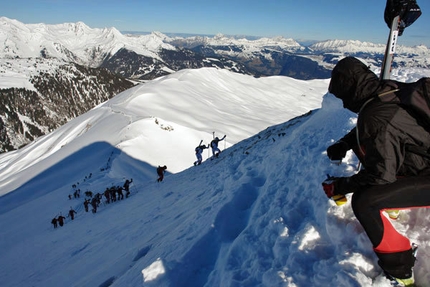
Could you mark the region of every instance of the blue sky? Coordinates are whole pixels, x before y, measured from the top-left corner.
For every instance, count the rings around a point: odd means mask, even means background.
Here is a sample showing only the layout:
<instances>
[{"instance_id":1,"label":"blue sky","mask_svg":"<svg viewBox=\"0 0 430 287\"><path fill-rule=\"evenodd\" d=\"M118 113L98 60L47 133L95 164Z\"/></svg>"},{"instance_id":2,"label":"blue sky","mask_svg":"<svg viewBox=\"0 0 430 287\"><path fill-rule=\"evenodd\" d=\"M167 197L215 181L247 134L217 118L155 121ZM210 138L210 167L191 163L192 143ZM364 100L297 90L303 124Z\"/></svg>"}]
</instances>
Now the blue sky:
<instances>
[{"instance_id":1,"label":"blue sky","mask_svg":"<svg viewBox=\"0 0 430 287\"><path fill-rule=\"evenodd\" d=\"M55 24L81 21L93 28L115 27L121 31L134 31L174 33L212 34L263 36L282 36L299 40L351 39L376 43L385 43L388 37L388 29L382 18L386 0L265 0L219 0L215 1L197 0L116 0L42 0L0 0L1 10L0 15L26 23L40 23ZM417 0L424 14L412 26L408 27L398 43L404 45L424 44L430 48L430 0Z\"/></svg>"}]
</instances>

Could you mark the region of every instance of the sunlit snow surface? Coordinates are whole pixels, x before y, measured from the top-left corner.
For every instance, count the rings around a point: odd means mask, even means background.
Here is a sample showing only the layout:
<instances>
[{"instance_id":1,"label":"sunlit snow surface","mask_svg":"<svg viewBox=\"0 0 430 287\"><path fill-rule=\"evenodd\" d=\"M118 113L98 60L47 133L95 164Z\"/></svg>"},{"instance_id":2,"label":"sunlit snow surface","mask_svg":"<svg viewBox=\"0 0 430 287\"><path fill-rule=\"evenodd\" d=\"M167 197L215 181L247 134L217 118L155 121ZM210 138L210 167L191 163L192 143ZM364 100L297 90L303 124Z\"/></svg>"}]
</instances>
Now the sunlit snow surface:
<instances>
[{"instance_id":1,"label":"sunlit snow surface","mask_svg":"<svg viewBox=\"0 0 430 287\"><path fill-rule=\"evenodd\" d=\"M327 173L338 176L354 174L358 162L351 153L340 166L330 163L325 154L326 147L354 127L356 116L343 109L340 101L327 93L328 80L300 81L284 77L255 78L215 69L181 71L130 89L20 150L0 155L0 267L1 286L291 286L389 286L388 281L383 278L369 240L353 214L349 203L339 208L325 197L320 185ZM430 259L429 210L419 209L402 213L395 225L420 246L415 270L418 283L422 286L430 285ZM126 178L133 178L130 198L110 204L102 204L96 214L85 213L82 202L85 191L100 192L113 185L122 185ZM201 140L208 145L214 133L219 136L227 135L226 141L220 142L221 156L211 161L209 150L204 150L204 164L194 167L194 148ZM411 81L430 74L428 70L393 71L395 79ZM53 217L60 214L66 215L71 206L78 212L74 221L67 218L65 226L54 229L50 223ZM156 165L168 165L164 182L156 183ZM81 191L81 198L68 200L74 183Z\"/></svg>"}]
</instances>

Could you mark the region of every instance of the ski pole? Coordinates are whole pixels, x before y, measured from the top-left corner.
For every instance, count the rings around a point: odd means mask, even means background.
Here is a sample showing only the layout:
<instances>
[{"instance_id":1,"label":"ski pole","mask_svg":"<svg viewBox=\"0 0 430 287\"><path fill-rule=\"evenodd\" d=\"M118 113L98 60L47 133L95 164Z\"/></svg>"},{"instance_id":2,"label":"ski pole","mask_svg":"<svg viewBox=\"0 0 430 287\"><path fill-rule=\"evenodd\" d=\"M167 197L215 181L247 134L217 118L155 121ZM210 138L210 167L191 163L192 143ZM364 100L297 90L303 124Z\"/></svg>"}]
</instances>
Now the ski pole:
<instances>
[{"instance_id":1,"label":"ski pole","mask_svg":"<svg viewBox=\"0 0 430 287\"><path fill-rule=\"evenodd\" d=\"M134 182L132 182L131 181L130 186L133 187L134 190ZM131 189L130 187L130 191L131 193ZM135 192L138 193L138 191Z\"/></svg>"},{"instance_id":2,"label":"ski pole","mask_svg":"<svg viewBox=\"0 0 430 287\"><path fill-rule=\"evenodd\" d=\"M385 80L390 78L391 71L391 67L394 57L398 36L399 34L400 16L396 16L392 21L392 22L388 39L384 56L384 58L381 69L380 78L381 80Z\"/></svg>"}]
</instances>

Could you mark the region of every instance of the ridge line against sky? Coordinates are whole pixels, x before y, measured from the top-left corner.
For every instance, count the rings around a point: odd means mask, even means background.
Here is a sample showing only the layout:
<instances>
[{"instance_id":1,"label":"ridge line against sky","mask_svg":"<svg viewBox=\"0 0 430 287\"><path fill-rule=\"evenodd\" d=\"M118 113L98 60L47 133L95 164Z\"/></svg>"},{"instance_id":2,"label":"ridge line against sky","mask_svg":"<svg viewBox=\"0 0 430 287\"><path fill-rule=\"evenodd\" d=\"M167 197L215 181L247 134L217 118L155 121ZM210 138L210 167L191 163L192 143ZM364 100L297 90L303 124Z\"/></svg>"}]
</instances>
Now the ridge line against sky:
<instances>
[{"instance_id":1,"label":"ridge line against sky","mask_svg":"<svg viewBox=\"0 0 430 287\"><path fill-rule=\"evenodd\" d=\"M221 0L212 2L201 0L140 0L115 1L111 0L44 0L40 1L28 0L19 0L9 1L1 0L1 16L17 20L25 24L43 23L48 24L60 24L68 22L83 22L92 28L114 27L121 31L130 31L197 34L210 35L221 33L227 35L240 35L270 37L281 36L299 41L350 40L385 44L388 37L388 29L383 18L386 0L330 0L324 1L320 0L296 1L291 0L275 1L239 0L231 1ZM407 28L403 36L399 38L398 44L410 46L423 44L430 48L430 0L417 0L423 12L420 18L411 26Z\"/></svg>"}]
</instances>

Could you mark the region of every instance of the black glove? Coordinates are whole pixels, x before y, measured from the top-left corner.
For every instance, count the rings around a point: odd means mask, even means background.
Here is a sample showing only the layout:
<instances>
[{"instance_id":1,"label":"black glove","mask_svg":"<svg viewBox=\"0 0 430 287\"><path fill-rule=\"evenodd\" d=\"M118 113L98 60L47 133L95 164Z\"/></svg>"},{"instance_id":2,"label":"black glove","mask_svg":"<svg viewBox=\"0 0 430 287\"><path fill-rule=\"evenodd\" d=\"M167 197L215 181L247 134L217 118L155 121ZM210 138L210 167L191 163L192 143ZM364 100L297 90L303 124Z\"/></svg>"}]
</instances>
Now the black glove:
<instances>
[{"instance_id":1,"label":"black glove","mask_svg":"<svg viewBox=\"0 0 430 287\"><path fill-rule=\"evenodd\" d=\"M335 190L334 181L327 181L327 180L322 183L323 189L327 197L330 198L334 196L335 194Z\"/></svg>"},{"instance_id":2,"label":"black glove","mask_svg":"<svg viewBox=\"0 0 430 287\"><path fill-rule=\"evenodd\" d=\"M345 183L348 182L349 178L345 177L335 177L328 175L327 174L327 178L322 184L323 189L327 197L332 197L338 195L344 195L354 191L348 191L344 190Z\"/></svg>"},{"instance_id":3,"label":"black glove","mask_svg":"<svg viewBox=\"0 0 430 287\"><path fill-rule=\"evenodd\" d=\"M335 191L335 189L337 181L341 178L337 177L334 177L327 174L327 178L322 184L323 189L327 197L330 198L338 194L336 189Z\"/></svg>"},{"instance_id":4,"label":"black glove","mask_svg":"<svg viewBox=\"0 0 430 287\"><path fill-rule=\"evenodd\" d=\"M327 150L327 155L330 159L331 160L336 160L334 161L341 160L345 157L347 151L350 149L347 143L343 141L339 141L334 144L328 147Z\"/></svg>"},{"instance_id":5,"label":"black glove","mask_svg":"<svg viewBox=\"0 0 430 287\"><path fill-rule=\"evenodd\" d=\"M399 36L401 35L404 29L409 26L416 21L421 14L422 13L420 7L417 5L416 0L387 0L386 7L384 13L384 19L388 27L391 28L392 21L396 16L400 15L400 23Z\"/></svg>"}]
</instances>

